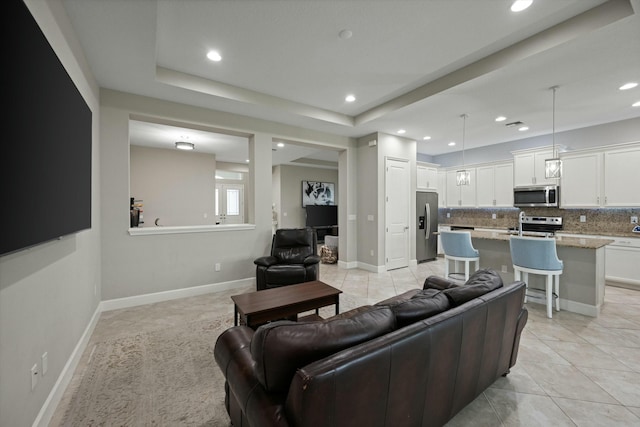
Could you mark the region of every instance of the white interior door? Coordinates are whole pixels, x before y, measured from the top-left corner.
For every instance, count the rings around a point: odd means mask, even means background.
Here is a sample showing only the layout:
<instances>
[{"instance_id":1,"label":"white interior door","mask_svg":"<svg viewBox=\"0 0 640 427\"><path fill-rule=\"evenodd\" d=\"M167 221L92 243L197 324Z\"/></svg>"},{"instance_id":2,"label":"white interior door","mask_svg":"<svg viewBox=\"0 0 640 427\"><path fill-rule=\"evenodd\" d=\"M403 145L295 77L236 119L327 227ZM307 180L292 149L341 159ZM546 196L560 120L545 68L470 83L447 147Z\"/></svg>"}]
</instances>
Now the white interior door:
<instances>
[{"instance_id":1,"label":"white interior door","mask_svg":"<svg viewBox=\"0 0 640 427\"><path fill-rule=\"evenodd\" d=\"M215 195L215 208L216 222L223 224L239 224L244 223L244 184L216 184Z\"/></svg>"},{"instance_id":2,"label":"white interior door","mask_svg":"<svg viewBox=\"0 0 640 427\"><path fill-rule=\"evenodd\" d=\"M410 170L408 161L386 159L385 172L385 215L386 219L385 246L385 264L387 270L408 267L409 253L410 189Z\"/></svg>"}]
</instances>

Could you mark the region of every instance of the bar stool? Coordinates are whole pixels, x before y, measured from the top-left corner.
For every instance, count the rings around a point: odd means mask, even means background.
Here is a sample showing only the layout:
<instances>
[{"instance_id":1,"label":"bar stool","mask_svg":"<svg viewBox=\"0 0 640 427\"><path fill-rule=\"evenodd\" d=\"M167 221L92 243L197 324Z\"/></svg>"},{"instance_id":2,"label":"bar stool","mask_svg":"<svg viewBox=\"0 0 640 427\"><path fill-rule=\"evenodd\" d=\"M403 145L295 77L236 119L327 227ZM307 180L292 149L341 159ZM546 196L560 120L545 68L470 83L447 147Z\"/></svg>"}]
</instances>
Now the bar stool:
<instances>
[{"instance_id":1,"label":"bar stool","mask_svg":"<svg viewBox=\"0 0 640 427\"><path fill-rule=\"evenodd\" d=\"M441 244L444 252L445 262L445 277L449 279L449 265L450 261L454 261L454 269L458 261L463 261L465 266L464 278L466 282L469 278L470 274L470 270L469 265L471 261L475 263L475 271L479 270L479 252L473 247L471 239L471 233L468 231L440 231Z\"/></svg>"},{"instance_id":2,"label":"bar stool","mask_svg":"<svg viewBox=\"0 0 640 427\"><path fill-rule=\"evenodd\" d=\"M558 259L555 238L530 237L511 236L510 241L510 249L514 272L514 276L515 280L521 280L521 276L526 285L528 291L528 273L546 276L546 283L545 292L547 311L547 317L552 319L552 300L555 299L555 305L556 311L560 311L559 302L559 277L563 271L563 262ZM525 303L527 297L525 292Z\"/></svg>"}]
</instances>

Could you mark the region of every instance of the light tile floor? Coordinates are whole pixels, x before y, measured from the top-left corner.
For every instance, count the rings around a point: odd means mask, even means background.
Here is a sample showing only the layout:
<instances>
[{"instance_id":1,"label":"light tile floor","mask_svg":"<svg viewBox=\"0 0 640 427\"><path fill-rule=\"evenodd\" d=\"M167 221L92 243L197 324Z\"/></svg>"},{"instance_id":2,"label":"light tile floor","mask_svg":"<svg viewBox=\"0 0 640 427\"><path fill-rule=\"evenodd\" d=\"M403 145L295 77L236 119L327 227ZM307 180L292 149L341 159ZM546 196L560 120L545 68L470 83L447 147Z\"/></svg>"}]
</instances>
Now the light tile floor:
<instances>
[{"instance_id":1,"label":"light tile floor","mask_svg":"<svg viewBox=\"0 0 640 427\"><path fill-rule=\"evenodd\" d=\"M507 377L501 378L451 420L448 426L640 426L640 292L607 286L604 306L598 319L564 311L554 312L553 319L547 319L544 305L528 302L529 318L522 335L517 363ZM92 341L168 326L195 319L205 319L227 313L231 318L234 311L229 296L254 289L244 288L204 296L187 298L103 313L92 336ZM321 264L321 280L342 290L340 311L379 301L411 289L421 288L425 278L431 275L444 276L444 261L439 259L411 267L380 273L373 273L359 269L344 270L336 265ZM321 308L320 314L327 317L334 314L334 307ZM55 425L65 401L65 396L51 425Z\"/></svg>"}]
</instances>

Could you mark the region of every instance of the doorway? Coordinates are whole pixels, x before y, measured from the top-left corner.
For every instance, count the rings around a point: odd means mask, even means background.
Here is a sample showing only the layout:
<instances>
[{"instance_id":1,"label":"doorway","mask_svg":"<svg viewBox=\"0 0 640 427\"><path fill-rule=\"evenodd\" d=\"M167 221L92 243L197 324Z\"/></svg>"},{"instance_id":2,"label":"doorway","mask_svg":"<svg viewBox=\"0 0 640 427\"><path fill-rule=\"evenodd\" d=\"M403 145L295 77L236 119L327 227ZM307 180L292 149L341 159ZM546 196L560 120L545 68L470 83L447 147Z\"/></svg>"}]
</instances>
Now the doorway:
<instances>
[{"instance_id":1,"label":"doorway","mask_svg":"<svg viewBox=\"0 0 640 427\"><path fill-rule=\"evenodd\" d=\"M216 184L215 195L215 208L216 224L240 224L244 223L244 184Z\"/></svg>"},{"instance_id":2,"label":"doorway","mask_svg":"<svg viewBox=\"0 0 640 427\"><path fill-rule=\"evenodd\" d=\"M409 263L410 244L409 232L410 210L410 168L408 160L396 160L386 158L385 163L385 265L387 270L407 267Z\"/></svg>"}]
</instances>

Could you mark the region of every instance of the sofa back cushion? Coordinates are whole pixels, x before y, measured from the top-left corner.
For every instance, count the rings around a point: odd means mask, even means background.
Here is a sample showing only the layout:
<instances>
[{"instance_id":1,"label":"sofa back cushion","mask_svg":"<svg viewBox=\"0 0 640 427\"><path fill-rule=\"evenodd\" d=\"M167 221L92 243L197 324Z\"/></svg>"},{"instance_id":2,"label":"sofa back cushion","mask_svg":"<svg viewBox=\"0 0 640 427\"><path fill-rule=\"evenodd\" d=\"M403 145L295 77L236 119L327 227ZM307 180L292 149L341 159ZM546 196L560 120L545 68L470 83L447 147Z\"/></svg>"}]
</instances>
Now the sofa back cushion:
<instances>
[{"instance_id":1,"label":"sofa back cushion","mask_svg":"<svg viewBox=\"0 0 640 427\"><path fill-rule=\"evenodd\" d=\"M286 392L297 369L315 361L352 346L372 339L395 330L395 317L390 307L370 307L372 309L357 313L348 318L338 318L317 322L276 321L259 327L253 336L250 347L258 379L265 389L271 392Z\"/></svg>"},{"instance_id":2,"label":"sofa back cushion","mask_svg":"<svg viewBox=\"0 0 640 427\"><path fill-rule=\"evenodd\" d=\"M450 301L452 307L458 306L470 300L483 295L487 293L503 286L503 281L499 274L493 270L489 269L481 269L473 273L464 285L460 286L447 288L442 291Z\"/></svg>"},{"instance_id":3,"label":"sofa back cushion","mask_svg":"<svg viewBox=\"0 0 640 427\"><path fill-rule=\"evenodd\" d=\"M399 328L442 312L452 307L446 295L441 291L430 289L414 291L408 299L400 300L389 299L381 302L375 305L382 305L389 306L395 314L397 326Z\"/></svg>"}]
</instances>

